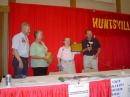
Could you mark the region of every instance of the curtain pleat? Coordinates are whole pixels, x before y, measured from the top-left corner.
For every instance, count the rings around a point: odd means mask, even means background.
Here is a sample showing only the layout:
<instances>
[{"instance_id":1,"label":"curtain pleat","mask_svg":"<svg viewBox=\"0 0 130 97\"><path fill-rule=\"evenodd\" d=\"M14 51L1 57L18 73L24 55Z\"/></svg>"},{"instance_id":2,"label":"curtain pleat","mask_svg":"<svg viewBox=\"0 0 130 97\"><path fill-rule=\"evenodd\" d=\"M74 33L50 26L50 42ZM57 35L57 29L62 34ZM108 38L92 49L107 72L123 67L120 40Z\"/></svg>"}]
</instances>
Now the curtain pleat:
<instances>
[{"instance_id":1,"label":"curtain pleat","mask_svg":"<svg viewBox=\"0 0 130 97\"><path fill-rule=\"evenodd\" d=\"M89 86L90 88L90 97L111 97L111 84L110 80L102 80L100 81L96 81L90 82Z\"/></svg>"},{"instance_id":2,"label":"curtain pleat","mask_svg":"<svg viewBox=\"0 0 130 97\"><path fill-rule=\"evenodd\" d=\"M29 87L25 87L11 88L0 89L0 97L68 97L68 85L64 84L66 85L62 84L64 85L59 85L45 86Z\"/></svg>"}]
</instances>

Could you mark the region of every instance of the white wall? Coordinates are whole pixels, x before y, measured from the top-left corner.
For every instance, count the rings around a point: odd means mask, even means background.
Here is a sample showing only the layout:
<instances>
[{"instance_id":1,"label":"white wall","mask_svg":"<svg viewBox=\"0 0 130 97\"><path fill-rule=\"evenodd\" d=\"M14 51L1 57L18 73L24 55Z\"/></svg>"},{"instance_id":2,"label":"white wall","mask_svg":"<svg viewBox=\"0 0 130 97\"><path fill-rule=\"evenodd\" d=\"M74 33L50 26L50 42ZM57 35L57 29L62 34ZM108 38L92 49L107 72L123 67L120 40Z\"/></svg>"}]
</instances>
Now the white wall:
<instances>
[{"instance_id":1,"label":"white wall","mask_svg":"<svg viewBox=\"0 0 130 97\"><path fill-rule=\"evenodd\" d=\"M115 12L116 10L115 2L114 4L100 2L93 0L77 0L76 4L77 2L76 6L79 8L81 8L94 9L106 11L110 11ZM34 4L39 4L48 5L63 6L69 7L70 5L70 0L16 0L17 3L21 3Z\"/></svg>"},{"instance_id":2,"label":"white wall","mask_svg":"<svg viewBox=\"0 0 130 97\"><path fill-rule=\"evenodd\" d=\"M106 11L116 12L116 2L112 3L100 2L101 1L91 0L77 0L77 7L80 8L94 9Z\"/></svg>"},{"instance_id":3,"label":"white wall","mask_svg":"<svg viewBox=\"0 0 130 97\"><path fill-rule=\"evenodd\" d=\"M79 8L95 9L99 10L108 11L116 12L116 5L115 3L111 3L99 2L102 1L112 1L110 0L76 0L77 2L76 6ZM21 3L34 4L38 4L49 5L58 6L62 6L69 7L70 5L70 0L16 0L17 3ZM121 12L123 13L130 14L130 0L121 0ZM8 5L8 0L0 0L0 5Z\"/></svg>"},{"instance_id":4,"label":"white wall","mask_svg":"<svg viewBox=\"0 0 130 97\"><path fill-rule=\"evenodd\" d=\"M121 12L126 14L130 14L130 0L121 0Z\"/></svg>"},{"instance_id":5,"label":"white wall","mask_svg":"<svg viewBox=\"0 0 130 97\"><path fill-rule=\"evenodd\" d=\"M0 5L8 5L8 0L0 0Z\"/></svg>"},{"instance_id":6,"label":"white wall","mask_svg":"<svg viewBox=\"0 0 130 97\"><path fill-rule=\"evenodd\" d=\"M64 6L69 7L70 5L70 0L16 0L17 3L22 3L33 4L37 4L50 5L60 6Z\"/></svg>"}]
</instances>

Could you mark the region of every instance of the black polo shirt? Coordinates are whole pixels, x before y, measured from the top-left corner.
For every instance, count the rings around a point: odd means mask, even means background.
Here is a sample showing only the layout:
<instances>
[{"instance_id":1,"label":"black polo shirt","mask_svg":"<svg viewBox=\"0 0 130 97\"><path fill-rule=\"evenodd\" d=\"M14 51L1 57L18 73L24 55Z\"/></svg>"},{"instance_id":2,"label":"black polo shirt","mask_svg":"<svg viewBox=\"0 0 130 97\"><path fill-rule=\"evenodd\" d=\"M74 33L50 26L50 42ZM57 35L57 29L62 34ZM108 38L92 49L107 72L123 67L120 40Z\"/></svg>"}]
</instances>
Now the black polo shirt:
<instances>
[{"instance_id":1,"label":"black polo shirt","mask_svg":"<svg viewBox=\"0 0 130 97\"><path fill-rule=\"evenodd\" d=\"M99 42L96 38L93 38L89 41L87 38L83 40L82 43L82 48L84 49L91 46L92 48L92 50L90 51L86 50L88 51L83 52L83 55L86 55L91 56L96 54L99 47L100 49L101 46Z\"/></svg>"}]
</instances>

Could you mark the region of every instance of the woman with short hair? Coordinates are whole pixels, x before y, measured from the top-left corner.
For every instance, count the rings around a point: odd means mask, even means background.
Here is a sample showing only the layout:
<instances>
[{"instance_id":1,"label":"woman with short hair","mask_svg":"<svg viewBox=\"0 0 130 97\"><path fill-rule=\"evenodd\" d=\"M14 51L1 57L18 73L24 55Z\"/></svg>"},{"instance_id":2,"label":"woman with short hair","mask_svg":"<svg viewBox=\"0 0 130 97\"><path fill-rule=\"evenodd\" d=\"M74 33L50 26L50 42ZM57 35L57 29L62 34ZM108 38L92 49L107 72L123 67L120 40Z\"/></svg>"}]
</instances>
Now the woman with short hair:
<instances>
[{"instance_id":1,"label":"woman with short hair","mask_svg":"<svg viewBox=\"0 0 130 97\"><path fill-rule=\"evenodd\" d=\"M31 64L33 71L34 76L48 75L47 74L48 66L47 59L48 61L47 52L48 50L46 46L42 40L43 40L43 32L39 30L34 32L34 37L35 39L33 43L31 44L30 51L31 60Z\"/></svg>"},{"instance_id":2,"label":"woman with short hair","mask_svg":"<svg viewBox=\"0 0 130 97\"><path fill-rule=\"evenodd\" d=\"M60 46L57 56L58 60L58 64L60 68L61 69L63 70L60 70L66 73L76 73L75 66L74 58L75 52L73 52L71 51L70 42L70 38L68 37L67 36L64 40L64 44L61 48Z\"/></svg>"}]
</instances>

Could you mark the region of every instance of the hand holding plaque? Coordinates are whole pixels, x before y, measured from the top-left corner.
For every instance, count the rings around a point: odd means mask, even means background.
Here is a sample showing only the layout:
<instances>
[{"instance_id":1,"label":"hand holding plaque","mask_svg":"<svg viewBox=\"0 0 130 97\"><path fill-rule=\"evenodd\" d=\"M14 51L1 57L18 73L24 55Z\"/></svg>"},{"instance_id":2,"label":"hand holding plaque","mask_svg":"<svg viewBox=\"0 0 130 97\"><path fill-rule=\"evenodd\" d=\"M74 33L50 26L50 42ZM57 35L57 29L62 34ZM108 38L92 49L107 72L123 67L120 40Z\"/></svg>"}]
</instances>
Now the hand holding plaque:
<instances>
[{"instance_id":1,"label":"hand holding plaque","mask_svg":"<svg viewBox=\"0 0 130 97\"><path fill-rule=\"evenodd\" d=\"M74 52L81 52L82 50L82 44L80 43L73 42L75 43L71 44L71 51Z\"/></svg>"}]
</instances>

